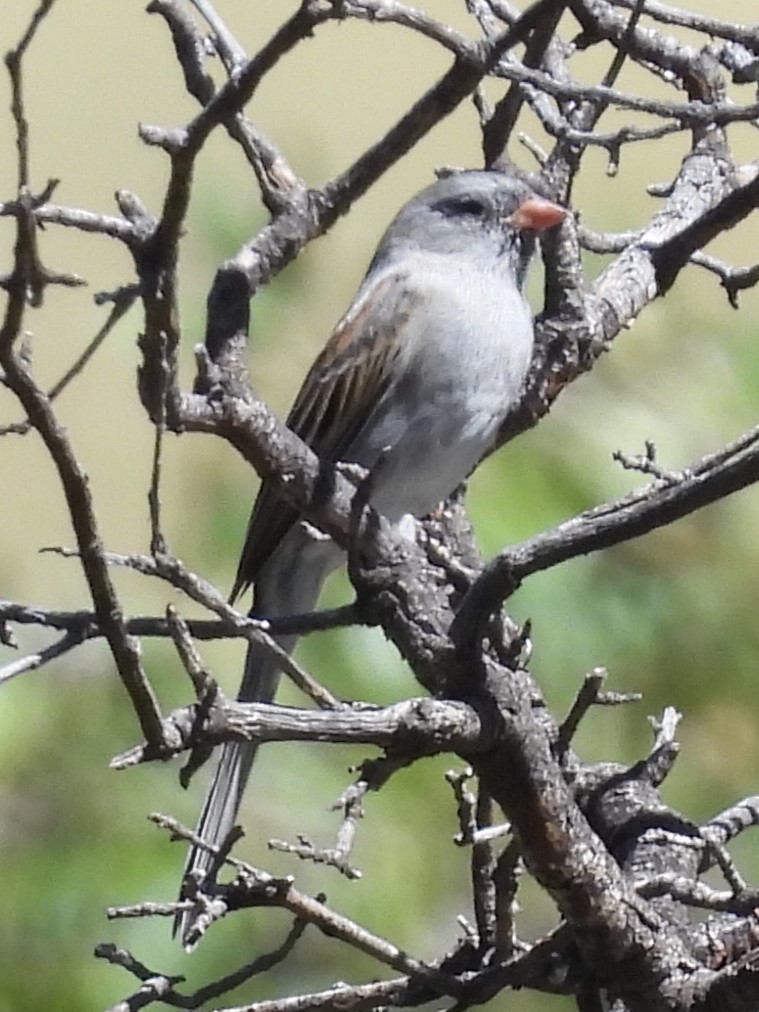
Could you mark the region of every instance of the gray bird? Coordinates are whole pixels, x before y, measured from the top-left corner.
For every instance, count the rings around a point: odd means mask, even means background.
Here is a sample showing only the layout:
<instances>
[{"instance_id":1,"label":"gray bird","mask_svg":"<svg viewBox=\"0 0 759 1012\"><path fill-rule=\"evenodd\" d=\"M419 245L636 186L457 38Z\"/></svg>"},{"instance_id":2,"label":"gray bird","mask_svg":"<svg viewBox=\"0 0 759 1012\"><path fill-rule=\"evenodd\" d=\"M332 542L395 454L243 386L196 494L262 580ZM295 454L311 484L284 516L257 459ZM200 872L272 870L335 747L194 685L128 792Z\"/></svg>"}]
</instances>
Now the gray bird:
<instances>
[{"instance_id":1,"label":"gray bird","mask_svg":"<svg viewBox=\"0 0 759 1012\"><path fill-rule=\"evenodd\" d=\"M520 396L533 351L533 322L522 290L537 231L559 224L567 212L512 176L492 171L469 171L452 174L430 185L402 208L385 233L352 304L309 371L286 422L325 461L350 461L369 469L383 456L372 494L371 504L392 522L429 513L469 475L492 445L501 422ZM312 611L326 576L342 562L343 551L308 525L264 481L254 505L231 598L254 586L253 615L266 618ZM232 829L256 752L255 743L225 743L196 831L209 844L220 845ZM238 700L268 702L274 698L280 676L277 662L263 646L249 645ZM207 881L214 857L198 847L190 849L183 880ZM196 943L195 911L179 914L175 927L188 950ZM281 636L278 641L288 653L295 647L296 636Z\"/></svg>"}]
</instances>

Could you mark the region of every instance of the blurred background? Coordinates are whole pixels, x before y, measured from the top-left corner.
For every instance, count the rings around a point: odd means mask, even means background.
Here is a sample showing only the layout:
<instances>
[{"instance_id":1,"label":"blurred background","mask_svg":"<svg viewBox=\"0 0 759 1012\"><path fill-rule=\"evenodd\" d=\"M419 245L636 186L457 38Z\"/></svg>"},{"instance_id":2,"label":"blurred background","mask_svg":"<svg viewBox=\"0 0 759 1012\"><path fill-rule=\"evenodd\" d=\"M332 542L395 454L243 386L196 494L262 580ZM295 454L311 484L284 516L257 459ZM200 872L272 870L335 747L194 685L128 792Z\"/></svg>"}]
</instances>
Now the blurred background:
<instances>
[{"instance_id":1,"label":"blurred background","mask_svg":"<svg viewBox=\"0 0 759 1012\"><path fill-rule=\"evenodd\" d=\"M193 956L183 955L165 920L106 922L106 906L175 898L185 852L145 820L158 810L193 825L208 775L204 770L186 793L177 784L178 762L114 774L108 759L140 740L138 727L105 647L91 643L66 659L4 685L0 691L0 865L4 869L0 948L0 1012L99 1009L134 991L135 981L91 955L97 941L114 941L159 972L186 974L192 988L279 944L289 924L279 912L237 915L216 928ZM604 664L611 689L643 691L642 704L590 715L576 745L586 758L634 762L650 744L648 716L671 704L683 712L681 760L665 787L666 800L701 821L759 787L756 590L759 490L750 490L637 542L533 577L510 603L516 618L533 620L534 671L557 715L564 713L587 670ZM568 390L545 421L486 463L471 482L469 504L486 555L639 484L610 459L617 448L635 455L652 438L663 465L679 469L755 424L759 385L756 291L743 294L739 313L731 310L714 277L691 267L665 300L654 304L591 373ZM397 775L385 791L369 799L354 858L368 874L353 884L266 850L265 840L303 834L330 846L339 817L328 810L367 751L282 744L265 748L253 780L268 787L251 793L242 815L250 829L239 854L284 874L423 960L436 957L460 937L457 915L470 916L468 854L454 846L455 812L443 775L457 760L432 760ZM59 177L56 202L114 212L113 191L130 189L157 215L167 177L167 158L138 141L137 123L179 126L193 115L166 27L140 3L96 4L73 0L53 7L24 63L34 190ZM326 182L369 146L449 64L437 46L391 25L349 24L324 26L269 75L247 111L314 186ZM466 102L254 301L251 365L255 386L284 414L309 363L351 297L384 226L402 201L430 180L435 167L481 165L476 112ZM56 406L90 479L105 546L121 553L147 551L151 430L136 396L140 311L133 309ZM90 602L76 563L38 550L74 542L55 471L38 437L0 438L0 597L51 608L89 608ZM167 439L162 515L171 550L225 592L231 584L257 478L228 447L199 435ZM217 129L199 161L181 263L183 382L192 382L192 346L203 337L205 297L217 266L266 220L253 179L236 147ZM88 290L49 289L42 309L29 314L36 376L45 387L55 382L106 319L91 295L133 281L132 261L117 243L48 226L40 240L45 264L85 276ZM589 227L615 231L641 226L657 206L644 187L673 178L689 140L684 136L625 149L619 174L609 179L602 152L589 153L573 201ZM417 693L416 684L379 632L357 629L308 639L298 656L339 695L386 702ZM375 977L377 966L309 929L293 957L228 998L240 1002ZM248 4L219 0L217 7L249 52L258 49L295 4ZM144 660L166 710L191 699L190 687L169 646L147 640ZM173 598L186 616L197 612L156 583L129 573L115 573L127 614L160 614ZM0 201L15 195L15 152L7 75L0 74ZM540 936L556 922L551 903L526 883L518 929L525 938ZM236 690L243 652L239 644L207 644L201 650L229 694ZM709 250L739 264L756 260L756 231L744 225ZM522 1012L573 1008L567 999L519 993L495 999L491 1008ZM21 35L36 4L14 0L0 24L0 48L5 53ZM477 31L457 0L427 0L426 10L472 35ZM746 875L756 882L759 864L749 837L733 848ZM730 133L738 159L755 157L755 134L743 126ZM12 224L0 218L0 272L10 267ZM338 574L323 597L330 606L347 600L350 589ZM595 81L606 66L595 53L582 57L582 78ZM619 86L671 94L626 69ZM20 418L14 399L0 388L0 425ZM23 627L17 630L21 654L50 640ZM719 16L738 21L746 4L722 0ZM544 144L539 127L526 115L521 127ZM515 143L510 155L529 168L530 156ZM589 279L603 267L603 258L587 258ZM0 646L0 666L17 655ZM532 301L539 309L540 283L535 276ZM285 686L284 701L303 702Z\"/></svg>"}]
</instances>

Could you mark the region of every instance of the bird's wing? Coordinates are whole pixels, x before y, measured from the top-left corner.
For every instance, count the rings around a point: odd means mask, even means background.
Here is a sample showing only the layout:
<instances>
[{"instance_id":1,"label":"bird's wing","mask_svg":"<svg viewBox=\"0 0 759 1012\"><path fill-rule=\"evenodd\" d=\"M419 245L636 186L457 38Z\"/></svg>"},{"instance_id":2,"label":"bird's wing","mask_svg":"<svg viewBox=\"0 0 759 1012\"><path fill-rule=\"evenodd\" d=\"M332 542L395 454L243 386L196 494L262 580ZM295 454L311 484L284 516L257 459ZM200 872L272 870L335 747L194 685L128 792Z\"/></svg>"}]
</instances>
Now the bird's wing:
<instances>
[{"instance_id":1,"label":"bird's wing","mask_svg":"<svg viewBox=\"0 0 759 1012\"><path fill-rule=\"evenodd\" d=\"M342 459L378 405L389 384L393 362L399 351L398 335L407 325L419 296L409 288L405 274L396 270L363 287L309 371L287 419L287 425L310 446L322 461L331 462ZM282 500L271 483L264 480L254 505L231 597L234 601L256 578L260 569L288 531L298 521L298 513Z\"/></svg>"}]
</instances>

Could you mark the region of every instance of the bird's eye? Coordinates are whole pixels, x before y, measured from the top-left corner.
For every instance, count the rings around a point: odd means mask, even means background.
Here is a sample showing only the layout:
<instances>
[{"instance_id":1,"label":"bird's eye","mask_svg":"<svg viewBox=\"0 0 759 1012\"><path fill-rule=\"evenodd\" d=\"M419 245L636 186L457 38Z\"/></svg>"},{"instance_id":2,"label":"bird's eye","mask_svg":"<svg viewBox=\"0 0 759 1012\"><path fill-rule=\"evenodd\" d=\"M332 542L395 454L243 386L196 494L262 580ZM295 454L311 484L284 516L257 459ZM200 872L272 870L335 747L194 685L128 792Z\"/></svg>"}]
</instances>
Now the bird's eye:
<instances>
[{"instance_id":1,"label":"bird's eye","mask_svg":"<svg viewBox=\"0 0 759 1012\"><path fill-rule=\"evenodd\" d=\"M447 216L485 217L488 208L477 198L470 196L461 196L463 197L452 198L445 201L438 205L439 209Z\"/></svg>"}]
</instances>

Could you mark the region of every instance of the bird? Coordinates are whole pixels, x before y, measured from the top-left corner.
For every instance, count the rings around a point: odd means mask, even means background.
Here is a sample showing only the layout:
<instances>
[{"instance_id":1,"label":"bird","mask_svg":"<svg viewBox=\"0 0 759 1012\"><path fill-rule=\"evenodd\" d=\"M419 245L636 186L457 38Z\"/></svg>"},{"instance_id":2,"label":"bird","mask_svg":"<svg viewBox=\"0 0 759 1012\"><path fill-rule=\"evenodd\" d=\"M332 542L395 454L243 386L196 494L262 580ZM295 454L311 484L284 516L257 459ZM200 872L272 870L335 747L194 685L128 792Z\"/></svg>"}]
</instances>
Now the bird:
<instances>
[{"instance_id":1,"label":"bird","mask_svg":"<svg viewBox=\"0 0 759 1012\"><path fill-rule=\"evenodd\" d=\"M381 460L371 484L370 504L393 524L430 513L464 481L493 446L501 422L518 401L530 365L534 341L533 317L523 290L536 233L561 223L567 209L541 195L516 174L490 170L463 170L441 177L404 204L384 233L356 295L307 374L286 423L326 463L347 462L369 470ZM253 508L230 600L253 585L252 617L269 618L312 611L326 576L340 564L345 554L284 501L270 482L263 482ZM198 822L196 835L212 846L222 845L233 827L256 752L255 742L227 742L221 746L221 755ZM238 701L272 702L280 677L277 661L263 645L249 643ZM192 896L199 886L213 884L217 863L211 852L193 845L186 861L181 896ZM197 943L196 912L185 906L176 917L175 928L188 952ZM296 635L276 638L287 653L295 649Z\"/></svg>"}]
</instances>

